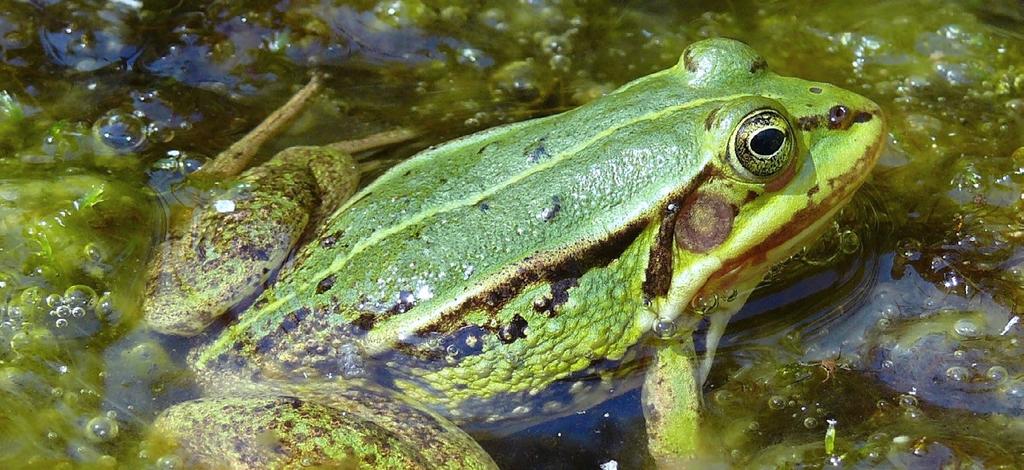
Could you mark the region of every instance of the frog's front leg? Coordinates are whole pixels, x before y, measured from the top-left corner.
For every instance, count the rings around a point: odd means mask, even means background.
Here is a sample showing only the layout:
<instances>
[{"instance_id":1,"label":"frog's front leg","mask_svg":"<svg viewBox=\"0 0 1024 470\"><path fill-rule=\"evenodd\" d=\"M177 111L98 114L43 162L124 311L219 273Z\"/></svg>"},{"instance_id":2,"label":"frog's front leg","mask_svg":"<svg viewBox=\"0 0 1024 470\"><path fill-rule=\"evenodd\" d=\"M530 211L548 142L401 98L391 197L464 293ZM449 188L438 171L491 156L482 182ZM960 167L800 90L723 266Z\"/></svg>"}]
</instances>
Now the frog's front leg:
<instances>
[{"instance_id":1,"label":"frog's front leg","mask_svg":"<svg viewBox=\"0 0 1024 470\"><path fill-rule=\"evenodd\" d=\"M218 191L193 210L183 227L172 227L170 237L158 246L148 273L146 297L143 312L149 325L159 332L190 336L200 332L219 315L256 293L282 263L310 226L344 202L356 189L359 177L358 165L349 154L329 147L294 147L282 151L264 164L246 171L226 189Z\"/></svg>"},{"instance_id":2,"label":"frog's front leg","mask_svg":"<svg viewBox=\"0 0 1024 470\"><path fill-rule=\"evenodd\" d=\"M699 359L694 348L693 335L688 332L681 332L681 337L663 341L656 350L652 364L648 367L642 391L642 399L648 437L648 449L659 468L669 469L693 466L701 448L700 412L702 401L702 389L713 361L718 343L728 321L742 307L753 290L764 276L760 273L735 285L735 293L725 298L719 299L717 305L705 314L709 321L705 339L704 359Z\"/></svg>"},{"instance_id":3,"label":"frog's front leg","mask_svg":"<svg viewBox=\"0 0 1024 470\"><path fill-rule=\"evenodd\" d=\"M200 399L177 405L163 412L154 424L153 433L161 441L169 441L190 467L247 469L252 468L293 468L313 466L317 468L496 469L496 465L475 441L449 421L410 401L403 400L386 391L372 391L360 389L312 396L270 395Z\"/></svg>"},{"instance_id":4,"label":"frog's front leg","mask_svg":"<svg viewBox=\"0 0 1024 470\"><path fill-rule=\"evenodd\" d=\"M659 468L671 468L684 465L688 461L695 457L699 444L701 389L697 376L696 357L692 340L688 338L682 341L670 343L659 348L652 363L648 368L642 391L642 401L647 430L649 451Z\"/></svg>"}]
</instances>

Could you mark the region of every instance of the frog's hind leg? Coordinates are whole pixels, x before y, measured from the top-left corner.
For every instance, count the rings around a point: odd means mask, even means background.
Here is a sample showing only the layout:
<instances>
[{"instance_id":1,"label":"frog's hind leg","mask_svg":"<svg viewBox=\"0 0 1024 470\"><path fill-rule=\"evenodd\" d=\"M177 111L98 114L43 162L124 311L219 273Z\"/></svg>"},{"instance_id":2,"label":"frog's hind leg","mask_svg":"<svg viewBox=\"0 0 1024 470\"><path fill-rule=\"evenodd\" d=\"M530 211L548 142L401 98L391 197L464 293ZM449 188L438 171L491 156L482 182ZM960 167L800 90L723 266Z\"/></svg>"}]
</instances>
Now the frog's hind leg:
<instances>
[{"instance_id":1,"label":"frog's hind leg","mask_svg":"<svg viewBox=\"0 0 1024 470\"><path fill-rule=\"evenodd\" d=\"M356 154L374 150L406 142L418 136L418 132L405 128L398 128L381 132L357 139L346 140L333 143L325 146L348 154Z\"/></svg>"},{"instance_id":2,"label":"frog's hind leg","mask_svg":"<svg viewBox=\"0 0 1024 470\"><path fill-rule=\"evenodd\" d=\"M358 181L354 159L340 152L313 147L294 147L282 151L264 164L245 171L233 184L210 194L206 201L193 209L188 226L173 230L170 238L159 245L149 269L146 295L143 310L148 325L159 332L188 336L197 334L220 315L254 295L282 264L326 205L336 205L353 191ZM326 195L320 189L323 173L329 171L340 194Z\"/></svg>"},{"instance_id":3,"label":"frog's hind leg","mask_svg":"<svg viewBox=\"0 0 1024 470\"><path fill-rule=\"evenodd\" d=\"M190 336L200 333L219 316L251 299L284 263L294 248L309 237L311 230L352 195L359 183L360 167L348 151L363 151L408 140L415 135L410 131L399 129L352 141L317 147L291 147L280 152L263 164L246 170L224 189L214 192L182 218L187 223L171 227L170 236L158 246L149 267L143 313L148 325L161 333ZM243 139L246 143L227 150L209 164L207 175L230 176L259 149L261 145L290 122L320 86L316 76L303 90Z\"/></svg>"},{"instance_id":4,"label":"frog's hind leg","mask_svg":"<svg viewBox=\"0 0 1024 470\"><path fill-rule=\"evenodd\" d=\"M404 128L397 128L356 139L340 141L319 147L304 147L318 153L315 157L309 159L309 169L317 183L320 201L314 224L318 225L323 218L332 213L351 197L357 188L362 176L393 164L393 160L374 159L366 161L357 160L353 155L377 150L403 143L415 138L418 134L414 131Z\"/></svg>"},{"instance_id":5,"label":"frog's hind leg","mask_svg":"<svg viewBox=\"0 0 1024 470\"><path fill-rule=\"evenodd\" d=\"M496 469L496 465L473 439L445 419L411 402L398 399L386 392L350 391L337 394L305 397L274 395L252 397L199 399L174 406L160 415L154 424L152 434L156 440L169 444L190 467L219 468L292 468L314 466L319 468Z\"/></svg>"}]
</instances>

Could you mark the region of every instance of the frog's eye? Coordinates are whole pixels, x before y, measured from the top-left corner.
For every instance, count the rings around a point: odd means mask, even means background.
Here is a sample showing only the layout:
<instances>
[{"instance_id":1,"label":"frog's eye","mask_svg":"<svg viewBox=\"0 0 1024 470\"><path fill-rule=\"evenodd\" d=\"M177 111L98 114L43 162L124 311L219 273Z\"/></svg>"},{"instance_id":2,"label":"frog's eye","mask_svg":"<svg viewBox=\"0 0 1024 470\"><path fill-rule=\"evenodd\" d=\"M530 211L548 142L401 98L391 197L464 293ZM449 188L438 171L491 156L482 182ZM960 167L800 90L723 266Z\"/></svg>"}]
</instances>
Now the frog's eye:
<instances>
[{"instance_id":1,"label":"frog's eye","mask_svg":"<svg viewBox=\"0 0 1024 470\"><path fill-rule=\"evenodd\" d=\"M760 180L774 176L786 167L792 158L794 142L791 125L783 115L772 109L761 109L752 112L743 118L733 135L729 149L732 159L742 173L746 173Z\"/></svg>"}]
</instances>

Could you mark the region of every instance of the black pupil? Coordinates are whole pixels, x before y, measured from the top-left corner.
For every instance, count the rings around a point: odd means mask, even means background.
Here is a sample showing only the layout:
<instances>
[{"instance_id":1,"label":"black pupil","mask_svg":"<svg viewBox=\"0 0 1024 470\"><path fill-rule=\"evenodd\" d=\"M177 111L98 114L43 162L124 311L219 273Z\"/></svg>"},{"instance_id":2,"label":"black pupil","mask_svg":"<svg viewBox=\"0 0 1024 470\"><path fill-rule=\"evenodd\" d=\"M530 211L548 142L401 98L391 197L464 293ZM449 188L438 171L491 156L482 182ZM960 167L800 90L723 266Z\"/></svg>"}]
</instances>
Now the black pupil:
<instances>
[{"instance_id":1,"label":"black pupil","mask_svg":"<svg viewBox=\"0 0 1024 470\"><path fill-rule=\"evenodd\" d=\"M785 133L778 129L774 128L767 128L756 133L751 140L750 145L751 150L757 154L763 156L771 156L780 150L785 141Z\"/></svg>"}]
</instances>

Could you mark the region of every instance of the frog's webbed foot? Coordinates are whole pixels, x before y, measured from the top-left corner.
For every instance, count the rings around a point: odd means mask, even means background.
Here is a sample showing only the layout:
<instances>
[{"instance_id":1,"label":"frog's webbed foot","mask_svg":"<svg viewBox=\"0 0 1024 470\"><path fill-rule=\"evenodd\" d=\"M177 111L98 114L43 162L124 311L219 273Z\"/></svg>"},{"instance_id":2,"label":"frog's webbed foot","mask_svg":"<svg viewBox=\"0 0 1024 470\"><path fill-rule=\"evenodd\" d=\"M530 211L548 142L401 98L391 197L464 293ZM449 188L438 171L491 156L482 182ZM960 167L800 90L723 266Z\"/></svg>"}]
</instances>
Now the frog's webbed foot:
<instances>
[{"instance_id":1,"label":"frog's webbed foot","mask_svg":"<svg viewBox=\"0 0 1024 470\"><path fill-rule=\"evenodd\" d=\"M391 393L350 390L345 392L302 397L282 395L200 399L176 405L160 415L154 424L153 433L161 441L169 441L189 465L217 468L289 468L312 465L333 468L474 469L497 469L496 465L475 441L448 421L418 405L395 397Z\"/></svg>"}]
</instances>

